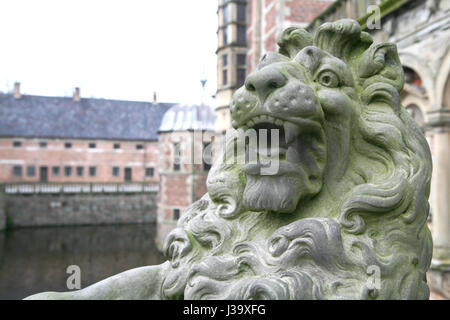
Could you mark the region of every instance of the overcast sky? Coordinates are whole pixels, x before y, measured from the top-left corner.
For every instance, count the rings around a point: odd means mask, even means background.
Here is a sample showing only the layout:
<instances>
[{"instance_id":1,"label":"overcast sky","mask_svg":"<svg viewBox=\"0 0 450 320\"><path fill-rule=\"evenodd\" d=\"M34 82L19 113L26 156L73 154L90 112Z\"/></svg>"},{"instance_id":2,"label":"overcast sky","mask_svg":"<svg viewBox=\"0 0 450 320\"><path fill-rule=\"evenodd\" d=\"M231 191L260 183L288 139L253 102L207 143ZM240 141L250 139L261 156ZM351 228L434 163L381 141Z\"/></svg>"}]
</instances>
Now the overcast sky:
<instances>
[{"instance_id":1,"label":"overcast sky","mask_svg":"<svg viewBox=\"0 0 450 320\"><path fill-rule=\"evenodd\" d=\"M201 100L202 92L200 78L207 78L206 96L214 95L216 88L216 58L217 0L23 0L1 0L0 7L0 92L11 91L15 81L20 81L23 94L58 96L71 96L74 87L79 86L83 97L152 101L155 90L160 102L182 102L191 103Z\"/></svg>"}]
</instances>

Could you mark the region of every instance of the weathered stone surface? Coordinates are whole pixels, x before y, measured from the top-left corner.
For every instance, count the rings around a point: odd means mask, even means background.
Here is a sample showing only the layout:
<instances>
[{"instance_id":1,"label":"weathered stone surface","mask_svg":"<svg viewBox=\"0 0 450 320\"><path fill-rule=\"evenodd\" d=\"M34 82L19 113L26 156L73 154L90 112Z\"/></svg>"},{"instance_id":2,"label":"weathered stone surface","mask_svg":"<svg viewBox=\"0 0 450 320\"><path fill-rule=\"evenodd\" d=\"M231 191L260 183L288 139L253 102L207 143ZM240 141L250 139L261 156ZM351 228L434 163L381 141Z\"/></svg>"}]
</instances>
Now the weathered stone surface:
<instances>
[{"instance_id":1,"label":"weathered stone surface","mask_svg":"<svg viewBox=\"0 0 450 320\"><path fill-rule=\"evenodd\" d=\"M373 44L370 35L361 31L358 24L350 19L322 25L313 36L293 27L288 29L279 37L280 53L268 53L262 58L258 68L248 77L245 85L235 93L231 107L234 128L227 135L224 155L218 158L208 176L207 194L189 208L166 239L164 249L168 262L158 266L131 270L76 292L64 293L46 293L29 297L33 299L89 299L93 298L192 299L426 299L430 296L425 276L431 260L432 248L431 235L425 222L429 211L428 199L431 173L431 159L428 146L419 128L400 104L399 92L403 85L403 72L394 44ZM246 162L251 152L238 152L236 161L229 162L225 155L235 152L235 142L251 133L248 129L272 129L271 139L279 133L279 149L271 149L271 159L260 147L258 163ZM266 174L266 168L274 163L278 168L275 173ZM280 161L272 158L277 153Z\"/></svg>"}]
</instances>

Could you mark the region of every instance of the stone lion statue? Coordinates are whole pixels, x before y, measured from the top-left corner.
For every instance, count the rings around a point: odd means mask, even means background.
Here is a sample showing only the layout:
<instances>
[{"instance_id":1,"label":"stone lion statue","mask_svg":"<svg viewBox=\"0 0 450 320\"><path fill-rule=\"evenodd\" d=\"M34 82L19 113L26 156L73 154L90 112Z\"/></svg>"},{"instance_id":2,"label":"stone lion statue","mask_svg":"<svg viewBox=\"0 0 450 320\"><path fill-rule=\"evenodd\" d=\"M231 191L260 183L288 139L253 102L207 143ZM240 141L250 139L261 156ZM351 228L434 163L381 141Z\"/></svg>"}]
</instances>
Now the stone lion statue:
<instances>
[{"instance_id":1,"label":"stone lion statue","mask_svg":"<svg viewBox=\"0 0 450 320\"><path fill-rule=\"evenodd\" d=\"M207 194L191 205L165 240L164 251L168 261L160 265L137 268L117 275L78 291L62 293L41 293L28 298L37 299L429 299L429 291L425 278L432 256L432 240L426 221L429 211L428 201L431 172L431 159L428 146L421 131L400 103L399 93L404 83L403 71L394 43L374 44L369 34L362 31L356 21L346 19L322 25L313 35L299 28L288 28L278 37L279 52L265 54L254 72L249 75L244 86L235 92L230 108L233 128L227 134L224 151L210 171L207 181ZM236 140L245 135L246 129L279 129L279 168L274 175L262 175L263 157L256 163L224 161L227 151L235 149ZM246 152L237 152L237 160L246 156Z\"/></svg>"}]
</instances>

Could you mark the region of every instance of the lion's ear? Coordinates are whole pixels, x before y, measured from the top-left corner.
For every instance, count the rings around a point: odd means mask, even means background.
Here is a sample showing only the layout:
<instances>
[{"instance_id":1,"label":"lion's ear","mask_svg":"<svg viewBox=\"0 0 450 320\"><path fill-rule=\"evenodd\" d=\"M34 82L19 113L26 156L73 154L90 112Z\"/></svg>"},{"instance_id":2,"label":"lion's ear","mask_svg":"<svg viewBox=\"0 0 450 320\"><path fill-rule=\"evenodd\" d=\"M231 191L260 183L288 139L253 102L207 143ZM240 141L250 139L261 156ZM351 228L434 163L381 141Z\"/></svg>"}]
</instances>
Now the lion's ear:
<instances>
[{"instance_id":1,"label":"lion's ear","mask_svg":"<svg viewBox=\"0 0 450 320\"><path fill-rule=\"evenodd\" d=\"M284 55L292 59L296 56L298 52L302 50L305 47L312 45L313 41L313 36L305 30L294 27L286 28L279 37L277 41L279 47L279 53Z\"/></svg>"},{"instance_id":2,"label":"lion's ear","mask_svg":"<svg viewBox=\"0 0 450 320\"><path fill-rule=\"evenodd\" d=\"M380 43L382 44L373 45L364 53L360 59L358 66L358 74L363 83L362 86L366 87L376 82L386 82L392 85L399 91L402 89L404 82L404 77L403 70L397 51L396 45L391 43Z\"/></svg>"}]
</instances>

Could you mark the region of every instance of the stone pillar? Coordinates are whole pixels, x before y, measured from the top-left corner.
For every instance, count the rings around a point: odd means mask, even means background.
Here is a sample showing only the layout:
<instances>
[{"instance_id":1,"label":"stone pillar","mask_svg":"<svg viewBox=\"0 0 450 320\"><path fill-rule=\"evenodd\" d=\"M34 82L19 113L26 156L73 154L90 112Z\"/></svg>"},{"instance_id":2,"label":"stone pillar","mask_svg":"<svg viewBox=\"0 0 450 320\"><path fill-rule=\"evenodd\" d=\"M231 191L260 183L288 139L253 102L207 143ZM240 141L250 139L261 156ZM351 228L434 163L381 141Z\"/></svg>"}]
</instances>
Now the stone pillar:
<instances>
[{"instance_id":1,"label":"stone pillar","mask_svg":"<svg viewBox=\"0 0 450 320\"><path fill-rule=\"evenodd\" d=\"M433 131L433 170L431 199L432 217L433 253L433 258L430 273L430 283L433 289L450 299L450 109L443 109L428 113L428 127Z\"/></svg>"}]
</instances>

